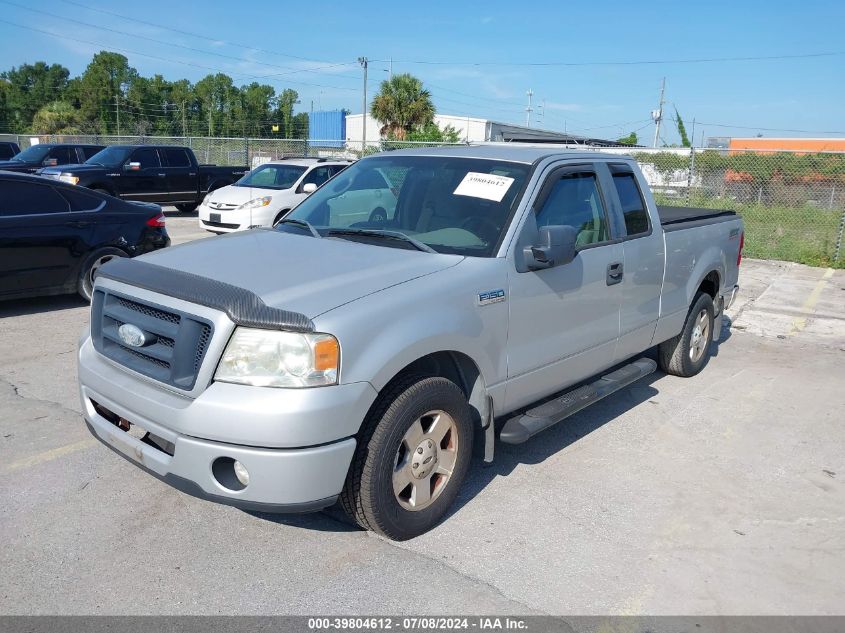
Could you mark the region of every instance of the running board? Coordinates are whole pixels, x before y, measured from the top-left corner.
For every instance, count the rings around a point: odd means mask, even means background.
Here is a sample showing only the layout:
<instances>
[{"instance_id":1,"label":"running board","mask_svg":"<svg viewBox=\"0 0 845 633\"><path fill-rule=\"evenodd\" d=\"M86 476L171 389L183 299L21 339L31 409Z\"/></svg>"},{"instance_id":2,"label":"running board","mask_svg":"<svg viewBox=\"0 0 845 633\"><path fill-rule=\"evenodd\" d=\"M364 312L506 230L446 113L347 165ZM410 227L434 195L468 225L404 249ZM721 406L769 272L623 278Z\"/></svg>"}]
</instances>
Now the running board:
<instances>
[{"instance_id":1,"label":"running board","mask_svg":"<svg viewBox=\"0 0 845 633\"><path fill-rule=\"evenodd\" d=\"M646 358L642 358L598 379L592 383L579 387L543 404L512 418L506 422L500 434L501 441L510 444L521 444L537 434L607 396L654 372L657 367L656 361Z\"/></svg>"}]
</instances>

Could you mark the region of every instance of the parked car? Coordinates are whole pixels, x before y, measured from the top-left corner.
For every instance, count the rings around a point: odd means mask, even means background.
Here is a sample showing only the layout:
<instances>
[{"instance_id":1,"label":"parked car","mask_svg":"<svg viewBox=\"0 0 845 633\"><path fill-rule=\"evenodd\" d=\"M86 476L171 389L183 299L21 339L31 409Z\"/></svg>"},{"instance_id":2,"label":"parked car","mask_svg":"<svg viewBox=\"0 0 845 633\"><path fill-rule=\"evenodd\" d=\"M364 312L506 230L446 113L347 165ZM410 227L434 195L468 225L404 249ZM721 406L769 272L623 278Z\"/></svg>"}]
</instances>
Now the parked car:
<instances>
[{"instance_id":1,"label":"parked car","mask_svg":"<svg viewBox=\"0 0 845 633\"><path fill-rule=\"evenodd\" d=\"M298 158L273 161L261 165L231 185L217 189L206 196L198 212L200 227L216 233L225 233L259 227L270 227L318 187L348 166L351 161L310 158Z\"/></svg>"},{"instance_id":2,"label":"parked car","mask_svg":"<svg viewBox=\"0 0 845 633\"><path fill-rule=\"evenodd\" d=\"M635 160L626 156L506 145L404 150L363 158L312 194L270 230L249 231L220 240L202 240L131 261L111 261L96 279L90 331L79 349L79 384L84 417L92 433L127 459L189 494L238 507L281 512L303 512L339 503L356 523L393 539L409 539L435 526L453 503L469 468L474 444L481 441L485 461L494 459L495 440L517 445L602 398L661 368L676 376L693 377L706 366L724 311L736 295L744 226L735 212L706 209L658 209ZM398 194L393 216L348 224L332 214L332 204L356 181L383 187L376 174L388 174ZM658 363L640 354L656 346Z\"/></svg>"},{"instance_id":3,"label":"parked car","mask_svg":"<svg viewBox=\"0 0 845 633\"><path fill-rule=\"evenodd\" d=\"M150 145L114 145L106 148L79 164L40 170L40 175L85 187L126 199L176 206L181 212L190 212L196 209L208 192L227 185L239 179L247 171L246 167L229 167L199 164L192 150L186 147Z\"/></svg>"},{"instance_id":4,"label":"parked car","mask_svg":"<svg viewBox=\"0 0 845 633\"><path fill-rule=\"evenodd\" d=\"M5 161L11 158L20 152L20 148L18 144L14 142L0 142L0 161Z\"/></svg>"},{"instance_id":5,"label":"parked car","mask_svg":"<svg viewBox=\"0 0 845 633\"><path fill-rule=\"evenodd\" d=\"M102 264L112 259L133 257L165 247L170 243L165 227L165 218L158 205L146 203L131 203L106 195L34 176L0 172L0 300L40 295L51 295L77 292L90 301L94 275Z\"/></svg>"},{"instance_id":6,"label":"parked car","mask_svg":"<svg viewBox=\"0 0 845 633\"><path fill-rule=\"evenodd\" d=\"M100 145L55 144L47 143L34 145L13 156L8 160L0 162L0 170L28 173L32 174L45 167L59 166L83 162L104 148Z\"/></svg>"}]
</instances>

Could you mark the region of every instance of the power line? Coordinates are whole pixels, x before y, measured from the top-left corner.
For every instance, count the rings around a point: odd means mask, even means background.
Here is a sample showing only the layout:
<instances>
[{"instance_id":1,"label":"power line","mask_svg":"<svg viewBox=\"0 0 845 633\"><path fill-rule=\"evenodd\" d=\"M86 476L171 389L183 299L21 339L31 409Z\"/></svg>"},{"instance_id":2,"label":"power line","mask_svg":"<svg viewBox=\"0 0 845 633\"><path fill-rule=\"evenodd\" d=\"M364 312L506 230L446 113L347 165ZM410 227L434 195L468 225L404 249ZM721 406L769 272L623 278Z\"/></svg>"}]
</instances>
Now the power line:
<instances>
[{"instance_id":1,"label":"power line","mask_svg":"<svg viewBox=\"0 0 845 633\"><path fill-rule=\"evenodd\" d=\"M758 56L744 56L654 60L612 61L560 62L487 62L415 60L392 60L396 63L427 65L522 67L547 67L551 66L566 67L607 66L665 65L672 64L689 64L750 61L768 61L792 59L805 59L838 56L845 55L845 51L833 51L812 53ZM372 60L382 62L387 60Z\"/></svg>"},{"instance_id":2,"label":"power line","mask_svg":"<svg viewBox=\"0 0 845 633\"><path fill-rule=\"evenodd\" d=\"M74 5L90 11L109 15L133 22L155 27L207 41L214 38L209 37L209 36L178 29L160 24L141 20L134 16L127 16L114 12L99 8L92 7L72 0L63 0L68 4ZM239 46L248 50L306 61L330 64L332 62L299 56L294 54L268 50L240 44ZM223 44L233 44L230 42L222 41Z\"/></svg>"},{"instance_id":3,"label":"power line","mask_svg":"<svg viewBox=\"0 0 845 633\"><path fill-rule=\"evenodd\" d=\"M13 26L37 32L57 38L88 44L103 49L107 49L158 60L173 63L200 68L207 70L211 70L218 73L228 74L253 79L260 79L264 77L240 72L235 72L219 68L206 66L176 59L160 57L128 49L106 45L100 43L62 35L49 31L0 19L0 23L4 23ZM287 79L288 83L357 92L357 89L353 88L305 82Z\"/></svg>"},{"instance_id":4,"label":"power line","mask_svg":"<svg viewBox=\"0 0 845 633\"><path fill-rule=\"evenodd\" d=\"M779 128L768 128L749 126L742 126L727 124L708 123L698 122L696 124L698 125L723 128L729 128L750 130L774 132L786 132L812 134L838 134L845 135L845 131L828 131L808 130Z\"/></svg>"},{"instance_id":5,"label":"power line","mask_svg":"<svg viewBox=\"0 0 845 633\"><path fill-rule=\"evenodd\" d=\"M183 49L203 54L229 59L240 62L248 61L259 65L286 70L287 72L257 76L257 78L271 78L304 72L316 72L319 68L334 67L353 64L352 62L332 64L328 66L311 69L298 69L287 66L258 61L243 59L245 58L212 51L207 51L197 48L177 43L128 32L104 26L93 24L72 18L58 15L50 12L29 7L5 0L0 0L3 3L21 9L89 27L126 36L133 37L159 44ZM338 77L351 78L347 75L333 74Z\"/></svg>"}]
</instances>

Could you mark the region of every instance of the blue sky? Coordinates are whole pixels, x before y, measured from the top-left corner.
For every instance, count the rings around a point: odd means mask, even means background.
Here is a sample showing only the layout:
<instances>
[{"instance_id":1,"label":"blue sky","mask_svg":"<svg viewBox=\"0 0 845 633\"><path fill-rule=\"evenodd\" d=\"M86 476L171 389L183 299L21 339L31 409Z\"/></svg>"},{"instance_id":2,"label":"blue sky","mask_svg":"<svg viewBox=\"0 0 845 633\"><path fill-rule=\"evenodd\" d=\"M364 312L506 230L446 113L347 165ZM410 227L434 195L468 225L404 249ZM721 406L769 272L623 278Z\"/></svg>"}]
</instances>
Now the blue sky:
<instances>
[{"instance_id":1,"label":"blue sky","mask_svg":"<svg viewBox=\"0 0 845 633\"><path fill-rule=\"evenodd\" d=\"M299 91L301 110L346 108L360 113L362 76L357 57L370 58L370 96L375 92L393 58L393 72L411 72L424 80L440 113L525 123L526 90L532 89L534 106L546 102L542 118L535 108L531 125L614 138L637 129L642 143L651 141L650 111L656 107L661 79L665 76L667 109L677 107L690 129L696 118L696 141L705 136L845 136L845 1L684 2L464 2L291 2L255 0L248 3L205 3L153 0L119 3L96 0L0 0L0 68L41 60L65 64L74 75L82 72L94 52L105 49L123 52L142 74L196 80L213 71L227 72L240 84L256 81ZM833 52L838 55L773 60L625 65L544 66L520 64L618 62L804 55ZM674 126L669 124L663 137L666 142L678 142Z\"/></svg>"}]
</instances>

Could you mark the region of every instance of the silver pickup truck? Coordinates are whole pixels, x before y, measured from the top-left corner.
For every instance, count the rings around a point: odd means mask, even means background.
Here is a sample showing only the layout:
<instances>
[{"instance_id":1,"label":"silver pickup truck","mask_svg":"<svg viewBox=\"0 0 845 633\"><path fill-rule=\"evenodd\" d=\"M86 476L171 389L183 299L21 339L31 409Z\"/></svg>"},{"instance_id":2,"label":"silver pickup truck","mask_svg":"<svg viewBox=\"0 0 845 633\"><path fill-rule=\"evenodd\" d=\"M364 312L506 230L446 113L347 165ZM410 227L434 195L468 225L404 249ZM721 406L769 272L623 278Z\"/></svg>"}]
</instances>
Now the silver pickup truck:
<instances>
[{"instance_id":1,"label":"silver pickup truck","mask_svg":"<svg viewBox=\"0 0 845 633\"><path fill-rule=\"evenodd\" d=\"M389 152L360 160L321 187L275 226L186 244L131 260L114 260L99 270L92 301L90 333L82 339L78 355L80 391L85 420L95 437L138 466L188 494L246 509L281 512L313 511L338 503L357 524L393 539L408 539L431 529L452 505L475 453L492 461L495 442L519 443L656 369L680 376L695 376L706 364L724 311L736 294L744 225L734 212L657 207L636 163L628 157L548 148L484 145ZM360 209L354 215L336 201L354 190ZM384 207L384 180L390 183L396 203ZM641 354L657 346L657 362Z\"/></svg>"}]
</instances>

